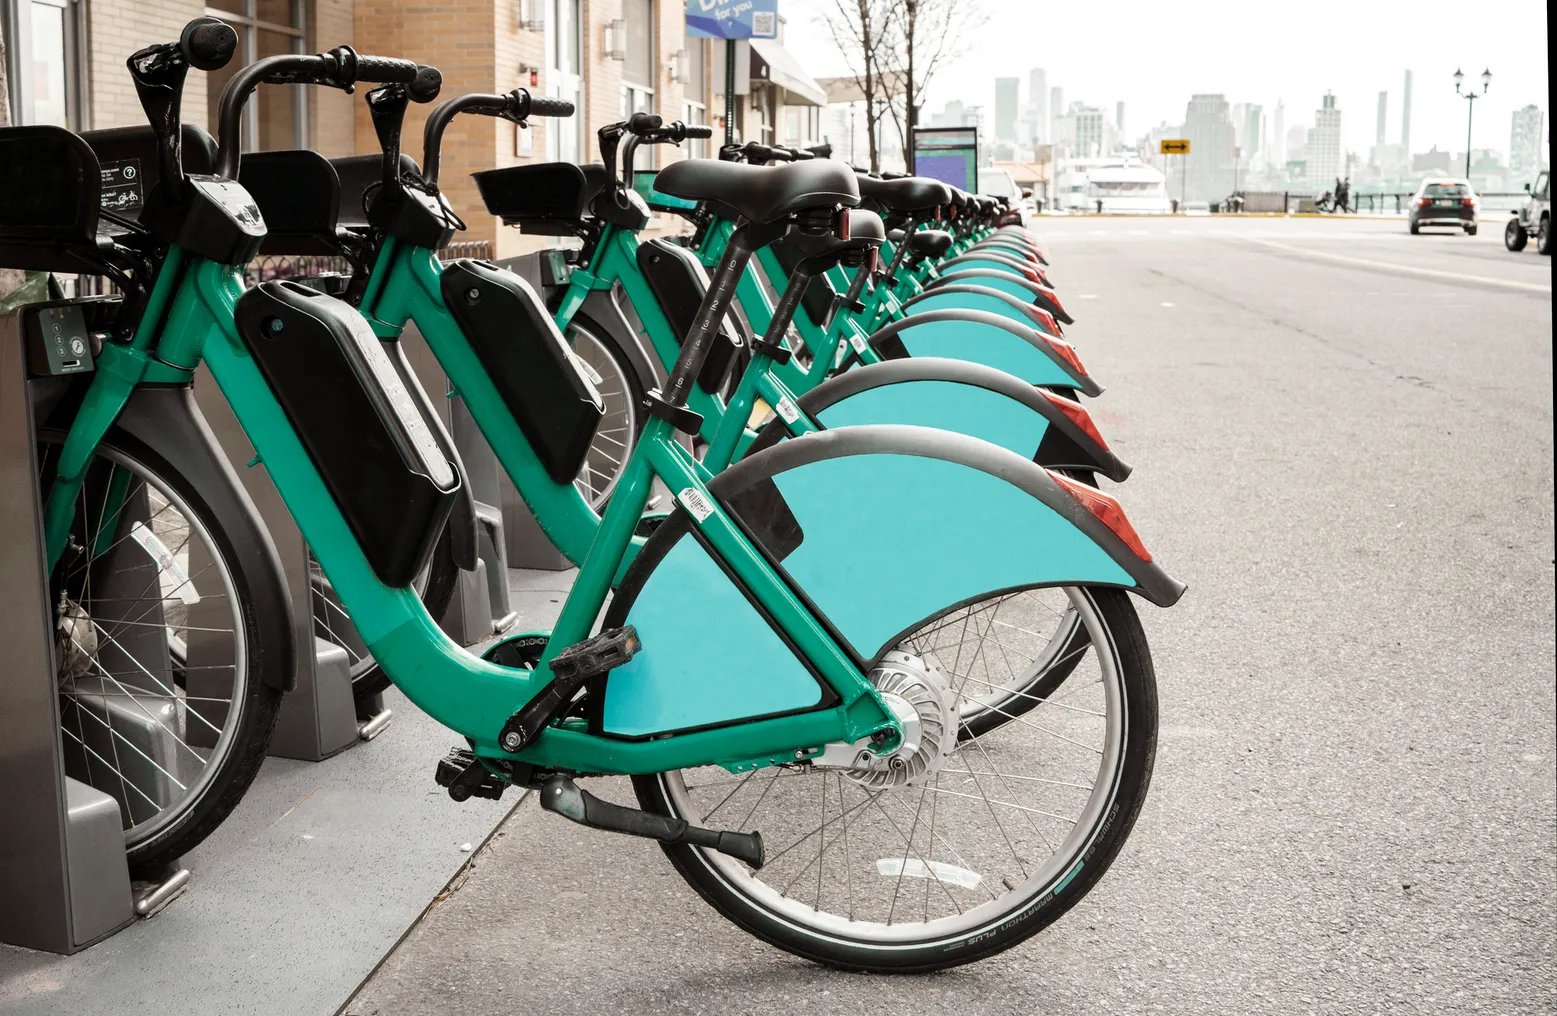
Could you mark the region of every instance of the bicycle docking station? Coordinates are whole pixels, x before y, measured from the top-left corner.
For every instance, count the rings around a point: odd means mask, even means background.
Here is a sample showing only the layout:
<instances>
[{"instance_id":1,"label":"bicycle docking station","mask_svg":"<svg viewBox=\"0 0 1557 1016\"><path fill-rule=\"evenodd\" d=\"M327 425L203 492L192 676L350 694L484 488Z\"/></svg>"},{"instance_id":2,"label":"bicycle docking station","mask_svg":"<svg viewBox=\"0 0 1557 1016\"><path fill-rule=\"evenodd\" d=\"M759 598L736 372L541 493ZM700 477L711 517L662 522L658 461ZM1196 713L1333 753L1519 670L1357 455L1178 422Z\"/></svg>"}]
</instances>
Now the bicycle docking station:
<instances>
[{"instance_id":1,"label":"bicycle docking station","mask_svg":"<svg viewBox=\"0 0 1557 1016\"><path fill-rule=\"evenodd\" d=\"M73 674L68 705L60 695L56 633L62 631L50 593L38 482L37 410L63 395L70 375L92 370L88 322L93 306L53 300L0 314L0 532L0 587L9 591L7 609L0 613L0 641L7 649L0 670L0 899L0 942L68 955L109 937L164 906L186 886L190 873L175 865L137 896L125 858L123 814L147 803L132 799L123 779L119 798L87 783L90 770L105 765L104 756L128 759L140 768L135 793L156 795L178 771L172 735L140 702L166 700L144 660L160 656L164 674L169 647L159 624L151 638L128 636L97 656L99 674ZM157 571L147 555L127 552L100 575L130 591ZM124 524L136 525L150 517L144 495L127 503Z\"/></svg>"}]
</instances>

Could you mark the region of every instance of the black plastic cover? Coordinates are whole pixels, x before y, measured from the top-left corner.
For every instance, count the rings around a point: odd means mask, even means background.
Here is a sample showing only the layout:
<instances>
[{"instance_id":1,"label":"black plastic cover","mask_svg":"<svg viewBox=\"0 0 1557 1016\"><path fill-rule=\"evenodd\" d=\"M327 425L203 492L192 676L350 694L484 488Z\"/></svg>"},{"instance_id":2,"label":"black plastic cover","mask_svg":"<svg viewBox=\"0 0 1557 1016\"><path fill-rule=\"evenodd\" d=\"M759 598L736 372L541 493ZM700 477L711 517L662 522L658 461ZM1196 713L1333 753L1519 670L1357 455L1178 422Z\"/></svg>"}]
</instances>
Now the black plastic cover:
<instances>
[{"instance_id":1,"label":"black plastic cover","mask_svg":"<svg viewBox=\"0 0 1557 1016\"><path fill-rule=\"evenodd\" d=\"M495 169L472 174L488 211L498 216L507 224L519 227L521 232L554 235L584 231L591 201L611 180L603 164L578 165L558 162L533 164Z\"/></svg>"},{"instance_id":2,"label":"black plastic cover","mask_svg":"<svg viewBox=\"0 0 1557 1016\"><path fill-rule=\"evenodd\" d=\"M552 479L558 483L571 483L580 471L604 412L603 402L541 301L525 280L486 261L460 259L446 266L441 278L442 297L497 390Z\"/></svg>"},{"instance_id":3,"label":"black plastic cover","mask_svg":"<svg viewBox=\"0 0 1557 1016\"><path fill-rule=\"evenodd\" d=\"M330 161L312 150L297 150L246 154L241 161L239 183L250 193L260 210L268 230L259 250L266 254L310 254L331 255L339 252L336 234L339 211L340 186L336 171Z\"/></svg>"},{"instance_id":4,"label":"black plastic cover","mask_svg":"<svg viewBox=\"0 0 1557 1016\"><path fill-rule=\"evenodd\" d=\"M93 247L96 242L100 188L99 167L93 152L79 137L57 126L0 128L0 267L37 270L82 271L85 265L70 254L71 247Z\"/></svg>"},{"instance_id":5,"label":"black plastic cover","mask_svg":"<svg viewBox=\"0 0 1557 1016\"><path fill-rule=\"evenodd\" d=\"M460 481L373 332L351 306L290 281L271 281L248 291L236 303L236 319L242 337L378 577L390 586L408 585L426 564L454 502Z\"/></svg>"},{"instance_id":6,"label":"black plastic cover","mask_svg":"<svg viewBox=\"0 0 1557 1016\"><path fill-rule=\"evenodd\" d=\"M159 143L149 125L83 131L81 136L97 155L101 169L101 207L124 218L137 219L147 196L160 179ZM206 175L213 173L217 154L217 144L208 132L192 124L182 124L180 133L181 161L185 174ZM108 231L117 232L119 228L110 226Z\"/></svg>"},{"instance_id":7,"label":"black plastic cover","mask_svg":"<svg viewBox=\"0 0 1557 1016\"><path fill-rule=\"evenodd\" d=\"M819 275L812 278L802 297L802 307L811 321L819 327L825 327L830 316L836 291L826 276ZM794 240L786 236L774 241L772 248L787 278L792 277L796 268L806 255Z\"/></svg>"},{"instance_id":8,"label":"black plastic cover","mask_svg":"<svg viewBox=\"0 0 1557 1016\"><path fill-rule=\"evenodd\" d=\"M707 292L710 283L705 269L692 252L663 238L654 238L639 244L636 255L638 266L680 343L685 341ZM717 393L723 384L737 353L744 346L740 334L732 327L727 314L699 374L698 385L706 392Z\"/></svg>"}]
</instances>

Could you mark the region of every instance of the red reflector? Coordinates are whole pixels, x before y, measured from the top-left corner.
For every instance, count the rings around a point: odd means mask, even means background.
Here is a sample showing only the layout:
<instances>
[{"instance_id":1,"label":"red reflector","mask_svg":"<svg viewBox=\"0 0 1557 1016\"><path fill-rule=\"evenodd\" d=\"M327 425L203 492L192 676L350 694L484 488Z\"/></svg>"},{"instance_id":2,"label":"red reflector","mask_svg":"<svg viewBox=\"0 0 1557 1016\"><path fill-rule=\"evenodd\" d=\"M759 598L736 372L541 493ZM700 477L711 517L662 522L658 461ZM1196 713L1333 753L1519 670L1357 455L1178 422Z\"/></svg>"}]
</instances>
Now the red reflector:
<instances>
[{"instance_id":1,"label":"red reflector","mask_svg":"<svg viewBox=\"0 0 1557 1016\"><path fill-rule=\"evenodd\" d=\"M1073 346L1064 340L1050 336L1045 335L1041 337L1068 363L1073 367L1079 376L1084 377L1089 376Z\"/></svg>"},{"instance_id":2,"label":"red reflector","mask_svg":"<svg viewBox=\"0 0 1557 1016\"><path fill-rule=\"evenodd\" d=\"M1078 402L1044 389L1039 389L1040 394L1103 449L1107 450L1108 446L1088 411Z\"/></svg>"},{"instance_id":3,"label":"red reflector","mask_svg":"<svg viewBox=\"0 0 1557 1016\"><path fill-rule=\"evenodd\" d=\"M1095 516L1112 532L1121 539L1129 550L1144 562L1151 562L1152 558L1135 530L1125 515L1119 502L1112 496L1049 469L1049 475Z\"/></svg>"},{"instance_id":4,"label":"red reflector","mask_svg":"<svg viewBox=\"0 0 1557 1016\"><path fill-rule=\"evenodd\" d=\"M1039 308L1030 306L1028 309L1040 322L1049 333L1055 336L1059 336L1063 334L1058 323L1051 314L1044 310Z\"/></svg>"}]
</instances>

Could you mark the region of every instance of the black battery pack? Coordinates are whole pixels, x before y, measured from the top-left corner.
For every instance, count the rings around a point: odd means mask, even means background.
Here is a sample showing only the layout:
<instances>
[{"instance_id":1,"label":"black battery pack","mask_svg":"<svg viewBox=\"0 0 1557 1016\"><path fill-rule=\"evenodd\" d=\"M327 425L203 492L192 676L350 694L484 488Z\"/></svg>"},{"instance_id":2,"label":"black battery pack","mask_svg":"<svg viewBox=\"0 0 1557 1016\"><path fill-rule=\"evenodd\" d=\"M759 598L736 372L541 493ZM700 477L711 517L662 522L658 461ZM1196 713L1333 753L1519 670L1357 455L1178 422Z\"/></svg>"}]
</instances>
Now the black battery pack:
<instances>
[{"instance_id":1,"label":"black battery pack","mask_svg":"<svg viewBox=\"0 0 1557 1016\"><path fill-rule=\"evenodd\" d=\"M640 243L636 254L638 266L680 343L684 343L705 297L710 283L705 269L690 250L661 238L655 238ZM706 393L718 393L743 342L739 334L731 324L727 314L699 373L698 384Z\"/></svg>"},{"instance_id":2,"label":"black battery pack","mask_svg":"<svg viewBox=\"0 0 1557 1016\"><path fill-rule=\"evenodd\" d=\"M604 402L534 290L520 277L483 260L461 259L446 265L441 277L441 291L445 302L488 375L551 478L558 483L572 483L583 464L604 413Z\"/></svg>"},{"instance_id":3,"label":"black battery pack","mask_svg":"<svg viewBox=\"0 0 1557 1016\"><path fill-rule=\"evenodd\" d=\"M354 308L324 294L289 281L271 281L249 290L236 303L236 318L240 334L378 577L388 586L407 586L425 565L447 519L459 486L458 473L445 456L378 339Z\"/></svg>"}]
</instances>

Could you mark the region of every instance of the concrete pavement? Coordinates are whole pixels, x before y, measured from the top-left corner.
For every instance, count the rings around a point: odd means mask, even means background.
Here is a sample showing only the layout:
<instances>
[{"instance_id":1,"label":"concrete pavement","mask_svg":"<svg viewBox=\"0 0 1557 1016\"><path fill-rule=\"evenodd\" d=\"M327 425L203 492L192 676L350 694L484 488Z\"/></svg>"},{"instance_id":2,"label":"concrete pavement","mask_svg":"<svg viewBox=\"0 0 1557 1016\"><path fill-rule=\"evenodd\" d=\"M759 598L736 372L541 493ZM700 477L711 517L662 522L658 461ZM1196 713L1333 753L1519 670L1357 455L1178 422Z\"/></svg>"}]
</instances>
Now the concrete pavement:
<instances>
[{"instance_id":1,"label":"concrete pavement","mask_svg":"<svg viewBox=\"0 0 1557 1016\"><path fill-rule=\"evenodd\" d=\"M1152 794L1126 851L1092 895L1042 935L985 963L931 976L886 978L833 973L771 949L725 923L680 880L654 846L581 829L524 803L343 1011L351 1014L794 1013L1546 1013L1557 1011L1557 789L1555 775L1551 261L1502 250L1499 220L1477 236L1406 236L1404 222L1359 220L1073 219L1040 220L1055 283L1078 321L1068 334L1109 392L1090 404L1108 440L1138 469L1117 493L1157 559L1192 588L1171 611L1140 605L1157 664L1162 727ZM534 576L523 610L544 617L561 583Z\"/></svg>"}]
</instances>

